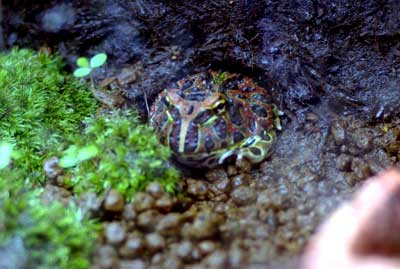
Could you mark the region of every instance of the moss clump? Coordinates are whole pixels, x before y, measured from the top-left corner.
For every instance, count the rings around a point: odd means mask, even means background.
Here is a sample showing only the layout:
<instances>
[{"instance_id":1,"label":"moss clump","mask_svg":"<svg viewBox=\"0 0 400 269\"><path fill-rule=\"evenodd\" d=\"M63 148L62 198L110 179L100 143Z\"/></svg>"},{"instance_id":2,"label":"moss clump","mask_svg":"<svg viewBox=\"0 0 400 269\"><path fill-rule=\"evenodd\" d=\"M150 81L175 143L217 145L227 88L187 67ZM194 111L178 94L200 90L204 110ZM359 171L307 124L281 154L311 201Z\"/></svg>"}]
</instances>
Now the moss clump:
<instances>
[{"instance_id":1,"label":"moss clump","mask_svg":"<svg viewBox=\"0 0 400 269\"><path fill-rule=\"evenodd\" d=\"M157 181L161 183L167 191L172 192L179 177L178 171L169 166L167 161L170 156L170 152L168 148L160 144L152 128L146 125L141 124L138 120L137 113L130 110L116 110L93 117L86 122L87 126L84 135L78 137L75 145L67 151L60 162L64 161L80 154L79 149L84 149L85 154L90 154L96 151L96 157L79 163L67 171L69 173L68 184L72 186L77 193L89 190L102 193L109 188L117 188L128 200L132 198L137 191L144 189L147 184L152 181Z\"/></svg>"},{"instance_id":2,"label":"moss clump","mask_svg":"<svg viewBox=\"0 0 400 269\"><path fill-rule=\"evenodd\" d=\"M92 221L83 218L80 210L72 206L68 207L56 202L50 205L45 205L40 202L40 190L30 191L29 192L21 187L20 180L20 171L16 170L0 171L0 248L7 248L15 238L19 238L23 243L24 252L27 256L25 261L24 268L54 268L67 269L71 268L84 269L89 267L91 253L94 249L99 226Z\"/></svg>"},{"instance_id":3,"label":"moss clump","mask_svg":"<svg viewBox=\"0 0 400 269\"><path fill-rule=\"evenodd\" d=\"M79 125L83 119L94 112L96 108L96 104L89 90L81 83L71 76L61 72L63 65L61 59L41 52L37 53L27 49L13 49L9 53L0 53L0 141L8 141L15 144L22 157L15 161L21 169L27 172L27 176L36 178L40 176L42 161L54 152L63 148L71 135L79 132Z\"/></svg>"}]
</instances>

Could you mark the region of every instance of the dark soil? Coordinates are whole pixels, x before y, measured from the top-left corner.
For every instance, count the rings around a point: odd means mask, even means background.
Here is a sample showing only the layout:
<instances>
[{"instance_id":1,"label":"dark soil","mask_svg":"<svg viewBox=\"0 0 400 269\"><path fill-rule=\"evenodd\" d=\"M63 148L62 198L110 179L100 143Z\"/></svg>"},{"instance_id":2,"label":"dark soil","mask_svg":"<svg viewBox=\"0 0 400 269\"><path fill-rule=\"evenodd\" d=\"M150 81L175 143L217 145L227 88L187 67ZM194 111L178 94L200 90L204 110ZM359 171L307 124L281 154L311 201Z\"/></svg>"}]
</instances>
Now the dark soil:
<instances>
[{"instance_id":1,"label":"dark soil","mask_svg":"<svg viewBox=\"0 0 400 269\"><path fill-rule=\"evenodd\" d=\"M138 194L133 204L123 204L120 195L112 190L105 198L88 194L81 198L83 207L102 219L104 226L103 238L98 248L93 268L205 268L267 268L297 268L296 263L306 242L317 226L339 203L349 197L366 178L399 162L400 125L398 119L400 108L400 35L399 2L394 0L378 1L295 1L291 0L181 1L153 0L123 1L91 1L65 3L58 1L42 1L38 4L31 1L15 1L3 5L3 33L6 46L48 47L64 56L72 70L76 58L104 51L110 56L107 67L96 72L96 82L116 75L118 93L123 99L123 106L137 107L146 119L145 98L150 104L162 89L188 74L212 68L247 74L272 91L279 108L284 111L283 130L279 133L275 151L270 158L252 170L230 166L185 178L182 183L183 197L174 198L162 192L158 185L151 185L145 193Z\"/></svg>"}]
</instances>

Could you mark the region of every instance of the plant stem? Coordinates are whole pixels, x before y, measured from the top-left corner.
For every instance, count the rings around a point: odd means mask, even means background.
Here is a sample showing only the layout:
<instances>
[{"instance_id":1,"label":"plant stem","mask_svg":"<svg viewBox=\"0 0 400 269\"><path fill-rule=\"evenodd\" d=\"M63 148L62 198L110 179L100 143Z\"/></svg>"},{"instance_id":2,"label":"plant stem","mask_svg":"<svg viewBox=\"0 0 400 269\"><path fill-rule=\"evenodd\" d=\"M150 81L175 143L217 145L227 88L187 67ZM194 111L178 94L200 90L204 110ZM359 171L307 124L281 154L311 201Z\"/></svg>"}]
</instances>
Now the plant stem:
<instances>
[{"instance_id":1,"label":"plant stem","mask_svg":"<svg viewBox=\"0 0 400 269\"><path fill-rule=\"evenodd\" d=\"M95 91L94 82L92 74L90 74L90 78L92 91L94 94Z\"/></svg>"}]
</instances>

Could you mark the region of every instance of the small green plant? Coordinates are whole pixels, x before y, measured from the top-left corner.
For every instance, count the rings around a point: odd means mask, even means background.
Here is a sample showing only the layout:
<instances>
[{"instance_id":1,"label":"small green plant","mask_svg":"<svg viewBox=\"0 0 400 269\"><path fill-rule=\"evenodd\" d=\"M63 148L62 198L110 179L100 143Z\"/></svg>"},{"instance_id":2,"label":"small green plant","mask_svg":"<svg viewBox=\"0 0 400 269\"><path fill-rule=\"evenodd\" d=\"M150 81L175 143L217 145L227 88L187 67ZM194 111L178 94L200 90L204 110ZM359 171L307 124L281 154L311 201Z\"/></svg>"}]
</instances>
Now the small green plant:
<instances>
[{"instance_id":1,"label":"small green plant","mask_svg":"<svg viewBox=\"0 0 400 269\"><path fill-rule=\"evenodd\" d=\"M26 257L21 257L18 268L54 268L67 269L71 268L82 269L90 268L90 258L95 246L100 226L95 221L84 218L82 211L73 204L66 206L56 201L45 205L41 201L41 188L32 189L21 183L23 174L18 167L7 165L16 154L13 150L11 144L2 143L0 147L0 155L5 165L0 170L0 249L6 249L17 240L22 241ZM3 158L3 154L7 155L7 158Z\"/></svg>"},{"instance_id":2,"label":"small green plant","mask_svg":"<svg viewBox=\"0 0 400 269\"><path fill-rule=\"evenodd\" d=\"M168 165L168 160L170 153L168 148L160 144L152 128L147 125L140 123L136 112L131 110L115 110L87 119L85 133L75 139L75 144L66 150L60 161L60 165L64 167L71 167L66 169L66 184L72 186L75 193L79 193L90 190L99 193L103 193L110 188L116 188L129 200L133 198L136 192L143 189L152 181L159 181L167 191L173 192L179 177L178 171Z\"/></svg>"},{"instance_id":3,"label":"small green plant","mask_svg":"<svg viewBox=\"0 0 400 269\"><path fill-rule=\"evenodd\" d=\"M81 57L77 59L76 63L79 67L74 71L73 75L78 78L80 78L85 77L89 75L90 77L91 85L93 92L94 90L94 83L93 79L92 72L94 69L104 65L107 59L107 55L104 53L99 53L89 59L85 57Z\"/></svg>"}]
</instances>

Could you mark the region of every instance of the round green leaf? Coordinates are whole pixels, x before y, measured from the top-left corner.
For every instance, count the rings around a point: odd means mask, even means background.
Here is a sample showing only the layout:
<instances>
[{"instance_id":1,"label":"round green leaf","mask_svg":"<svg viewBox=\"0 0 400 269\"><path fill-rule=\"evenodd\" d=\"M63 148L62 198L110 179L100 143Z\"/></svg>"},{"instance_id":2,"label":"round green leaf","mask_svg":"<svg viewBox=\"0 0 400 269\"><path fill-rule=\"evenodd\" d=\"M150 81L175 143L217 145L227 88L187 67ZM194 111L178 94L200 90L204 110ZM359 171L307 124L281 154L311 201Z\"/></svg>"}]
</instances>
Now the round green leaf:
<instances>
[{"instance_id":1,"label":"round green leaf","mask_svg":"<svg viewBox=\"0 0 400 269\"><path fill-rule=\"evenodd\" d=\"M60 158L59 163L60 166L66 168L74 166L78 163L77 154L78 156L78 147L74 145L65 150L62 158Z\"/></svg>"},{"instance_id":2,"label":"round green leaf","mask_svg":"<svg viewBox=\"0 0 400 269\"><path fill-rule=\"evenodd\" d=\"M9 143L0 143L0 169L2 169L9 165L9 164L11 160L12 150L13 146Z\"/></svg>"},{"instance_id":3,"label":"round green leaf","mask_svg":"<svg viewBox=\"0 0 400 269\"><path fill-rule=\"evenodd\" d=\"M77 163L78 165L78 161L76 157L77 156L67 155L63 157L62 157L59 162L59 166L65 168L67 168L75 166Z\"/></svg>"},{"instance_id":4,"label":"round green leaf","mask_svg":"<svg viewBox=\"0 0 400 269\"><path fill-rule=\"evenodd\" d=\"M89 145L89 146L84 147L80 149L79 150L77 156L78 161L82 161L90 159L96 156L98 156L97 155L99 151L97 147L93 145Z\"/></svg>"},{"instance_id":5,"label":"round green leaf","mask_svg":"<svg viewBox=\"0 0 400 269\"><path fill-rule=\"evenodd\" d=\"M81 67L77 69L76 69L73 74L76 77L81 78L79 77L84 77L90 74L91 70L91 68L87 67Z\"/></svg>"},{"instance_id":6,"label":"round green leaf","mask_svg":"<svg viewBox=\"0 0 400 269\"><path fill-rule=\"evenodd\" d=\"M107 55L104 53L99 53L90 59L90 66L91 68L95 68L100 66L104 64L105 63L107 59Z\"/></svg>"},{"instance_id":7,"label":"round green leaf","mask_svg":"<svg viewBox=\"0 0 400 269\"><path fill-rule=\"evenodd\" d=\"M90 67L88 58L84 57L79 57L81 58L78 58L76 62L79 67Z\"/></svg>"}]
</instances>

